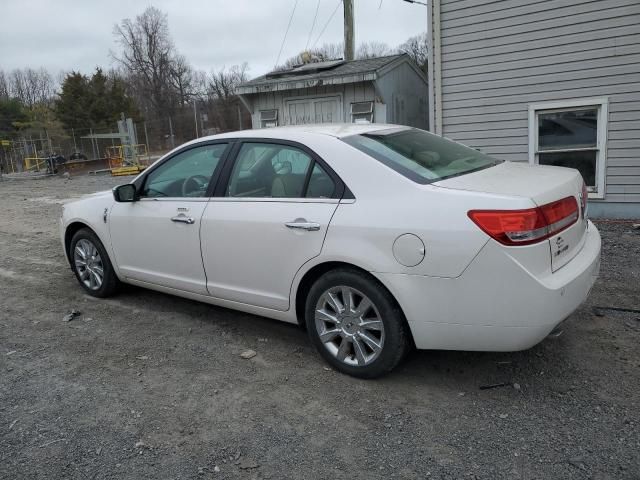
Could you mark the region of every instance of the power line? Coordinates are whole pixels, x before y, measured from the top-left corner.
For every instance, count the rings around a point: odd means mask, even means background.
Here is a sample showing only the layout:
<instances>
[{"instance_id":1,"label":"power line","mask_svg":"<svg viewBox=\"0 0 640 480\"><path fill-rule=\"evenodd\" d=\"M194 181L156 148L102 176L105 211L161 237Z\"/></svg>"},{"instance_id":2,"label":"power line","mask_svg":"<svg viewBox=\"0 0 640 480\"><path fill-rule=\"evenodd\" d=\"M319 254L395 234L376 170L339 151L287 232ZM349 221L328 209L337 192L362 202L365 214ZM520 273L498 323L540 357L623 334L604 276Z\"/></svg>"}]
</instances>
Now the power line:
<instances>
[{"instance_id":1,"label":"power line","mask_svg":"<svg viewBox=\"0 0 640 480\"><path fill-rule=\"evenodd\" d=\"M275 69L278 65L280 58L290 27L292 23L292 20L299 0L295 0L294 6L288 23L287 28L284 35L280 49L274 68Z\"/></svg>"},{"instance_id":2,"label":"power line","mask_svg":"<svg viewBox=\"0 0 640 480\"><path fill-rule=\"evenodd\" d=\"M319 41L323 34L326 29L338 10L338 9L342 3L342 0L339 0L339 1L336 7L324 26L322 30L316 39L312 46L312 48L314 48L318 41Z\"/></svg>"},{"instance_id":3,"label":"power line","mask_svg":"<svg viewBox=\"0 0 640 480\"><path fill-rule=\"evenodd\" d=\"M318 0L312 25L311 29L308 36L307 42L305 46L305 52L308 48L308 47L313 31L314 30L318 14L320 4L320 0Z\"/></svg>"}]
</instances>

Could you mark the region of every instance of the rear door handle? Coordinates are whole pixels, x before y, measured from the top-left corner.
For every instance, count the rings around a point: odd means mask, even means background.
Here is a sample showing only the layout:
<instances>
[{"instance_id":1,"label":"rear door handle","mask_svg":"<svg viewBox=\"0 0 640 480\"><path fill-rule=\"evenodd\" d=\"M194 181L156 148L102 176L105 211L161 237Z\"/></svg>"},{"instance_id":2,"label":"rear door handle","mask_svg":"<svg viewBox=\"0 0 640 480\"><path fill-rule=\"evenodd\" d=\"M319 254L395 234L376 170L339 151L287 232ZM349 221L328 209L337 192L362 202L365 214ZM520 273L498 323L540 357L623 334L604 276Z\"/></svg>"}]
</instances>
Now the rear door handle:
<instances>
[{"instance_id":1,"label":"rear door handle","mask_svg":"<svg viewBox=\"0 0 640 480\"><path fill-rule=\"evenodd\" d=\"M310 231L319 231L321 227L319 223L309 222L303 219L297 219L294 221L285 223L285 226L290 229L294 229Z\"/></svg>"},{"instance_id":2,"label":"rear door handle","mask_svg":"<svg viewBox=\"0 0 640 480\"><path fill-rule=\"evenodd\" d=\"M185 223L190 225L195 223L195 221L192 217L188 217L184 214L180 214L171 218L171 221L174 222L181 223Z\"/></svg>"}]
</instances>

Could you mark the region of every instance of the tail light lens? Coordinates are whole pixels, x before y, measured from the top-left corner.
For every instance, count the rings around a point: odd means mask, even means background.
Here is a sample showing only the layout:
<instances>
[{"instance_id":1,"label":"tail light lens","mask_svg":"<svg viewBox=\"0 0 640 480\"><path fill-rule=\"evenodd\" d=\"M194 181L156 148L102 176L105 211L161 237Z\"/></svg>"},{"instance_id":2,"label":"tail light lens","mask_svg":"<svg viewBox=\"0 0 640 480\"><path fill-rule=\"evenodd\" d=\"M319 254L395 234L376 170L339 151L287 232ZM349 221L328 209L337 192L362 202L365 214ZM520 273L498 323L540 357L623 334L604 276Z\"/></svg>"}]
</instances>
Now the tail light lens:
<instances>
[{"instance_id":1,"label":"tail light lens","mask_svg":"<svg viewBox=\"0 0 640 480\"><path fill-rule=\"evenodd\" d=\"M523 210L473 210L468 212L469 218L481 228L487 234L502 244L510 246L526 245L542 241L569 227L578 220L579 214L577 200L571 196L542 206Z\"/></svg>"}]
</instances>

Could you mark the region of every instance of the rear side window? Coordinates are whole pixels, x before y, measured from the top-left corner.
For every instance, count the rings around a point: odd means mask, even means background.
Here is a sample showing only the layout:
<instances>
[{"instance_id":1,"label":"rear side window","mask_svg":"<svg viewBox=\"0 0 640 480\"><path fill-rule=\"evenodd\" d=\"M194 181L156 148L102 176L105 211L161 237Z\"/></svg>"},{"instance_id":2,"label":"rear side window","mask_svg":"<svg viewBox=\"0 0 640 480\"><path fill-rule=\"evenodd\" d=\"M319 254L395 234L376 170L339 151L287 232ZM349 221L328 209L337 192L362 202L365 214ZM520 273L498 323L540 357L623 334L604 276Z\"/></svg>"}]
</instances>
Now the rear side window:
<instances>
[{"instance_id":1,"label":"rear side window","mask_svg":"<svg viewBox=\"0 0 640 480\"><path fill-rule=\"evenodd\" d=\"M302 198L306 179L313 160L308 154L294 147L279 144L257 143L244 143L239 152L228 185L226 195L231 197L272 198Z\"/></svg>"},{"instance_id":2,"label":"rear side window","mask_svg":"<svg viewBox=\"0 0 640 480\"><path fill-rule=\"evenodd\" d=\"M332 198L335 192L336 186L332 179L320 165L316 163L312 171L306 193L306 198Z\"/></svg>"},{"instance_id":3,"label":"rear side window","mask_svg":"<svg viewBox=\"0 0 640 480\"><path fill-rule=\"evenodd\" d=\"M430 133L415 129L403 128L378 131L372 133L351 136L343 138L346 143L365 153L417 183L426 184L491 167L501 162L478 151Z\"/></svg>"}]
</instances>

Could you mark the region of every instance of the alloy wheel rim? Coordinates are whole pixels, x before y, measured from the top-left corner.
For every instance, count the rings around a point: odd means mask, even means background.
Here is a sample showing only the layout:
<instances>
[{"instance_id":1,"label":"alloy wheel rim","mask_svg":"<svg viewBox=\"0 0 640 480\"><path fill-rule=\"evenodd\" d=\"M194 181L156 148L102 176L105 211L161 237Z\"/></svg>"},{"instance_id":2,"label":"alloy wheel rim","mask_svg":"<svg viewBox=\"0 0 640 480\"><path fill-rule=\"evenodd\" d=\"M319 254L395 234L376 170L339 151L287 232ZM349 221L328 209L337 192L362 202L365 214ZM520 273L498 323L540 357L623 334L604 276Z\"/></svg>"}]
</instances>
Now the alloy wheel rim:
<instances>
[{"instance_id":1,"label":"alloy wheel rim","mask_svg":"<svg viewBox=\"0 0 640 480\"><path fill-rule=\"evenodd\" d=\"M378 310L371 300L363 293L351 287L345 286L337 286L329 289L320 296L315 309L315 325L320 339L326 349L338 360L347 365L361 367L369 364L376 360L383 350L385 337L384 325Z\"/></svg>"},{"instance_id":2,"label":"alloy wheel rim","mask_svg":"<svg viewBox=\"0 0 640 480\"><path fill-rule=\"evenodd\" d=\"M104 277L104 266L99 252L94 244L90 241L86 239L80 239L76 244L74 250L74 263L76 271L82 283L91 290L99 290L102 285Z\"/></svg>"}]
</instances>

